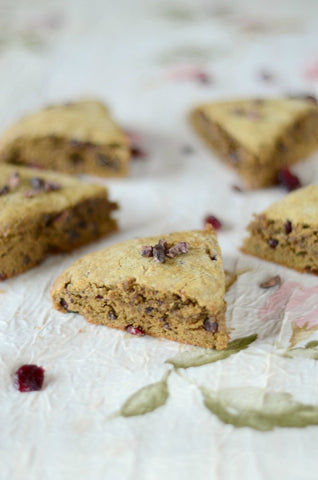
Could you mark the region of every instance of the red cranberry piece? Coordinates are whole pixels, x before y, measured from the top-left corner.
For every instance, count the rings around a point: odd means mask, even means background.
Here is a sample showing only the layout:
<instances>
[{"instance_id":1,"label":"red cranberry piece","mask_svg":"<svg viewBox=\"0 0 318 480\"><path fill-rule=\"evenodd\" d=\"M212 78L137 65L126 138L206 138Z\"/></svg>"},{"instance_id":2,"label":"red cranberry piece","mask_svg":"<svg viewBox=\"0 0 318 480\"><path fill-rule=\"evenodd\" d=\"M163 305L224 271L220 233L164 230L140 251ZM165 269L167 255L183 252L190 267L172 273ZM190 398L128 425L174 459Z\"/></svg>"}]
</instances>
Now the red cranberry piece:
<instances>
[{"instance_id":1,"label":"red cranberry piece","mask_svg":"<svg viewBox=\"0 0 318 480\"><path fill-rule=\"evenodd\" d=\"M300 187L301 185L300 181L297 176L292 173L289 169L288 167L282 167L278 173L278 183L284 187L287 191L291 191L296 189Z\"/></svg>"},{"instance_id":2,"label":"red cranberry piece","mask_svg":"<svg viewBox=\"0 0 318 480\"><path fill-rule=\"evenodd\" d=\"M132 325L130 325L126 327L126 331L131 334L134 335L144 336L145 334L145 332L139 327L135 327Z\"/></svg>"},{"instance_id":3,"label":"red cranberry piece","mask_svg":"<svg viewBox=\"0 0 318 480\"><path fill-rule=\"evenodd\" d=\"M292 229L292 225L291 221L287 220L286 221L284 225L284 229L286 234L287 234L291 233Z\"/></svg>"},{"instance_id":4,"label":"red cranberry piece","mask_svg":"<svg viewBox=\"0 0 318 480\"><path fill-rule=\"evenodd\" d=\"M277 241L279 240L274 239L270 239L268 240L268 244L271 248L275 249L279 242Z\"/></svg>"},{"instance_id":5,"label":"red cranberry piece","mask_svg":"<svg viewBox=\"0 0 318 480\"><path fill-rule=\"evenodd\" d=\"M219 230L222 226L222 224L218 218L213 215L209 215L204 219L205 226L212 225L215 230Z\"/></svg>"},{"instance_id":6,"label":"red cranberry piece","mask_svg":"<svg viewBox=\"0 0 318 480\"><path fill-rule=\"evenodd\" d=\"M21 392L26 392L41 390L44 379L44 371L43 367L39 367L36 365L31 364L27 364L20 367L15 374L14 383L17 389Z\"/></svg>"},{"instance_id":7,"label":"red cranberry piece","mask_svg":"<svg viewBox=\"0 0 318 480\"><path fill-rule=\"evenodd\" d=\"M143 149L136 145L132 145L130 149L132 157L132 158L137 159L135 158L141 159L146 157L146 153Z\"/></svg>"}]
</instances>

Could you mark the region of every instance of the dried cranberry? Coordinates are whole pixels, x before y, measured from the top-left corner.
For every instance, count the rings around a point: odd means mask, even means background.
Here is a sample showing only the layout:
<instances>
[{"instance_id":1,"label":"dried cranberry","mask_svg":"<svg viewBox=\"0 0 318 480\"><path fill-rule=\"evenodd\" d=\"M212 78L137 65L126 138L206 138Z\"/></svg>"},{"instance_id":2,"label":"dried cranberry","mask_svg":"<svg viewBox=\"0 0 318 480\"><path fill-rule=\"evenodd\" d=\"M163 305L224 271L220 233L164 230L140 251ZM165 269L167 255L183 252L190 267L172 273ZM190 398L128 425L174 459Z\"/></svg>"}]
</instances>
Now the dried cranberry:
<instances>
[{"instance_id":1,"label":"dried cranberry","mask_svg":"<svg viewBox=\"0 0 318 480\"><path fill-rule=\"evenodd\" d=\"M219 230L222 226L222 224L218 218L212 215L210 215L206 217L204 221L205 225L205 226L210 225L212 225L215 230Z\"/></svg>"},{"instance_id":2,"label":"dried cranberry","mask_svg":"<svg viewBox=\"0 0 318 480\"><path fill-rule=\"evenodd\" d=\"M291 221L287 220L286 221L284 225L284 229L286 234L287 234L291 233L292 229L292 225Z\"/></svg>"},{"instance_id":3,"label":"dried cranberry","mask_svg":"<svg viewBox=\"0 0 318 480\"><path fill-rule=\"evenodd\" d=\"M270 239L268 240L268 244L271 248L275 249L279 242L277 241L279 240L274 239Z\"/></svg>"},{"instance_id":4,"label":"dried cranberry","mask_svg":"<svg viewBox=\"0 0 318 480\"><path fill-rule=\"evenodd\" d=\"M141 159L146 157L146 153L143 149L136 145L132 145L130 149L132 158L137 159L135 158Z\"/></svg>"},{"instance_id":5,"label":"dried cranberry","mask_svg":"<svg viewBox=\"0 0 318 480\"><path fill-rule=\"evenodd\" d=\"M291 191L296 189L300 187L301 185L300 181L297 176L292 173L289 169L288 167L282 167L278 173L278 183L284 187L287 191Z\"/></svg>"},{"instance_id":6,"label":"dried cranberry","mask_svg":"<svg viewBox=\"0 0 318 480\"><path fill-rule=\"evenodd\" d=\"M133 335L144 336L145 334L145 332L139 327L135 327L132 325L130 325L126 327L126 331L131 334Z\"/></svg>"},{"instance_id":7,"label":"dried cranberry","mask_svg":"<svg viewBox=\"0 0 318 480\"><path fill-rule=\"evenodd\" d=\"M209 318L208 318L204 321L203 325L205 329L206 330L212 333L216 333L218 329L218 323Z\"/></svg>"},{"instance_id":8,"label":"dried cranberry","mask_svg":"<svg viewBox=\"0 0 318 480\"><path fill-rule=\"evenodd\" d=\"M15 374L14 383L17 389L21 392L27 392L41 390L44 379L44 371L43 367L39 367L36 365L29 364L28 366L27 364L20 367Z\"/></svg>"}]
</instances>

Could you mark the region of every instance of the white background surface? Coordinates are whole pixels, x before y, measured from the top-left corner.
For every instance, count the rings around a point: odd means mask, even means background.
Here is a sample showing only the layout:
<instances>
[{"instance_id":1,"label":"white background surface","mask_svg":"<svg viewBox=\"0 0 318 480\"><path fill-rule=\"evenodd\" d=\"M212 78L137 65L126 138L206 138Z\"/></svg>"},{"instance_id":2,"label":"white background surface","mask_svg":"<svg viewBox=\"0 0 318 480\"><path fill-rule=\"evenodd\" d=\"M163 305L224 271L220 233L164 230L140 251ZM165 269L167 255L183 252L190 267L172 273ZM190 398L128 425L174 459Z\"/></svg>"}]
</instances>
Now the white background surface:
<instances>
[{"instance_id":1,"label":"white background surface","mask_svg":"<svg viewBox=\"0 0 318 480\"><path fill-rule=\"evenodd\" d=\"M112 198L120 203L118 234L72 253L50 258L37 268L1 284L0 303L0 479L106 479L110 480L205 479L317 479L317 426L300 429L281 429L265 432L225 425L205 408L197 384L216 390L233 387L254 387L291 393L298 402L318 405L318 372L315 360L282 358L273 353L278 340L286 347L291 333L292 311L273 318L265 325L257 313L269 292L259 291L258 282L279 272L284 282L294 281L305 288L312 288L315 304L317 279L240 255L238 249L251 216L286 193L278 188L250 193L234 193L231 186L240 184L237 177L208 152L191 130L187 122L187 113L192 106L205 100L243 96L275 96L293 93L318 93L318 40L316 30L318 10L316 1L253 2L163 1L8 1L0 0L0 128L28 112L52 102L70 100L85 96L95 96L107 102L120 125L137 133L147 158L133 161L130 177L122 180L96 180L109 186ZM148 337L138 338L102 327L91 326L82 318L72 314L64 315L52 310L48 289L58 274L80 256L104 246L133 237L202 227L203 217L209 213L217 215L225 224L218 237L227 268L250 268L249 272L240 276L228 295L228 322L233 328L233 338L259 332L259 339L248 350L216 363L171 374L168 381L170 395L166 405L147 415L128 418L112 418L129 396L143 386L159 381L170 367L163 362L177 353L194 348ZM42 364L46 371L45 388L40 392L21 394L14 389L11 375L23 363ZM318 181L317 155L294 168L304 184ZM210 76L211 82L205 85L194 78L198 69ZM273 75L268 82L261 78L262 70ZM193 153L183 154L185 145L193 146Z\"/></svg>"}]
</instances>

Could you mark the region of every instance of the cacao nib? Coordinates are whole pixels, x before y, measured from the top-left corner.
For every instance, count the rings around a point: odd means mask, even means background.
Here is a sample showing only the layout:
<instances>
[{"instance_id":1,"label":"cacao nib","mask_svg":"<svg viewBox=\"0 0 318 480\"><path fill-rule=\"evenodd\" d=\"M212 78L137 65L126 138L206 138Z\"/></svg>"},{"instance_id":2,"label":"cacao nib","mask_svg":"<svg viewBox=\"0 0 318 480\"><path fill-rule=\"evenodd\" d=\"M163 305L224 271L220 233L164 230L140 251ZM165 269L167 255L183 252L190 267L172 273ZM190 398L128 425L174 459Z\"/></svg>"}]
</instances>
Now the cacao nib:
<instances>
[{"instance_id":1,"label":"cacao nib","mask_svg":"<svg viewBox=\"0 0 318 480\"><path fill-rule=\"evenodd\" d=\"M75 165L79 164L83 162L83 158L81 154L77 153L73 153L69 155L69 157L72 163Z\"/></svg>"},{"instance_id":2,"label":"cacao nib","mask_svg":"<svg viewBox=\"0 0 318 480\"><path fill-rule=\"evenodd\" d=\"M216 333L218 329L218 323L214 321L210 318L208 318L203 322L204 329L212 333Z\"/></svg>"},{"instance_id":3,"label":"cacao nib","mask_svg":"<svg viewBox=\"0 0 318 480\"><path fill-rule=\"evenodd\" d=\"M168 252L166 254L169 258L173 258L176 256L180 254L187 254L189 251L189 243L187 242L180 242L175 245L169 248Z\"/></svg>"},{"instance_id":4,"label":"cacao nib","mask_svg":"<svg viewBox=\"0 0 318 480\"><path fill-rule=\"evenodd\" d=\"M62 298L60 301L60 305L66 310L68 311L68 304L65 299Z\"/></svg>"},{"instance_id":5,"label":"cacao nib","mask_svg":"<svg viewBox=\"0 0 318 480\"><path fill-rule=\"evenodd\" d=\"M114 310L112 308L108 313L107 315L108 317L111 321L115 321L117 318L117 316Z\"/></svg>"},{"instance_id":6,"label":"cacao nib","mask_svg":"<svg viewBox=\"0 0 318 480\"><path fill-rule=\"evenodd\" d=\"M9 193L9 187L6 185L4 185L4 186L0 188L0 196L4 195L8 193Z\"/></svg>"},{"instance_id":7,"label":"cacao nib","mask_svg":"<svg viewBox=\"0 0 318 480\"><path fill-rule=\"evenodd\" d=\"M291 233L292 229L292 225L291 221L287 220L286 221L284 225L284 229L286 234L287 234Z\"/></svg>"},{"instance_id":8,"label":"cacao nib","mask_svg":"<svg viewBox=\"0 0 318 480\"><path fill-rule=\"evenodd\" d=\"M151 246L142 246L141 249L141 255L145 257L152 257L153 255L153 247Z\"/></svg>"},{"instance_id":9,"label":"cacao nib","mask_svg":"<svg viewBox=\"0 0 318 480\"><path fill-rule=\"evenodd\" d=\"M268 240L268 244L271 248L275 249L277 246L279 242L277 241L279 240L274 239L270 239Z\"/></svg>"},{"instance_id":10,"label":"cacao nib","mask_svg":"<svg viewBox=\"0 0 318 480\"><path fill-rule=\"evenodd\" d=\"M20 367L15 373L14 379L14 383L17 389L21 392L26 392L37 391L41 389L43 384L44 378L44 371L43 367L39 367L36 365L31 364L27 364Z\"/></svg>"},{"instance_id":11,"label":"cacao nib","mask_svg":"<svg viewBox=\"0 0 318 480\"><path fill-rule=\"evenodd\" d=\"M279 287L281 284L281 277L278 275L275 276L265 281L260 283L259 286L262 288L266 289L271 288L278 285Z\"/></svg>"},{"instance_id":12,"label":"cacao nib","mask_svg":"<svg viewBox=\"0 0 318 480\"><path fill-rule=\"evenodd\" d=\"M34 177L30 179L30 182L31 186L35 191L42 190L44 189L45 181L42 179L38 177Z\"/></svg>"},{"instance_id":13,"label":"cacao nib","mask_svg":"<svg viewBox=\"0 0 318 480\"><path fill-rule=\"evenodd\" d=\"M166 259L165 252L165 247L159 243L153 247L153 253L154 261L157 263L165 263Z\"/></svg>"}]
</instances>

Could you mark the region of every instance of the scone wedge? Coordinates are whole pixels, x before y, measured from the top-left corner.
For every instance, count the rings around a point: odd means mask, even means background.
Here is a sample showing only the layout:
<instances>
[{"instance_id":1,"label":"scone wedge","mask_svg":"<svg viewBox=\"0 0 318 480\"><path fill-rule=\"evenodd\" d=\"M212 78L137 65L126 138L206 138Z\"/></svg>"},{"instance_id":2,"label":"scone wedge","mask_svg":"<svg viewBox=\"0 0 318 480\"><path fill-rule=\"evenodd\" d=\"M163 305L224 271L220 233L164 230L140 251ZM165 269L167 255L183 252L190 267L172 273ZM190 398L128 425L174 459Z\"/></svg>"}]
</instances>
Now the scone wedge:
<instances>
[{"instance_id":1,"label":"scone wedge","mask_svg":"<svg viewBox=\"0 0 318 480\"><path fill-rule=\"evenodd\" d=\"M71 311L81 314L90 322L124 330L134 334L145 334L208 348L224 349L229 341L225 321L225 280L221 253L214 231L189 231L126 241L90 254L78 260L59 276L50 290L54 307L63 312Z\"/></svg>"},{"instance_id":2,"label":"scone wedge","mask_svg":"<svg viewBox=\"0 0 318 480\"><path fill-rule=\"evenodd\" d=\"M192 111L190 117L193 127L206 142L227 164L235 169L247 188L254 189L270 186L277 183L280 169L302 160L318 148L318 106L311 101L303 99L286 99L237 100L207 103L197 107Z\"/></svg>"},{"instance_id":3,"label":"scone wedge","mask_svg":"<svg viewBox=\"0 0 318 480\"><path fill-rule=\"evenodd\" d=\"M107 190L101 186L82 182L71 176L58 173L13 166L2 164L0 168L0 279L2 280L23 272L36 265L50 253L71 251L75 248L116 230L117 224L111 213L117 208L117 204L109 200Z\"/></svg>"},{"instance_id":4,"label":"scone wedge","mask_svg":"<svg viewBox=\"0 0 318 480\"><path fill-rule=\"evenodd\" d=\"M84 173L108 177L120 177L127 176L130 156L130 149L127 137L112 119L108 110L104 105L97 101L91 100L80 101L48 107L40 111L30 114L8 128L0 139L0 160L12 164L62 171L68 173Z\"/></svg>"},{"instance_id":5,"label":"scone wedge","mask_svg":"<svg viewBox=\"0 0 318 480\"><path fill-rule=\"evenodd\" d=\"M306 272L318 275L318 185L310 185L288 194L281 200L274 203L260 214L256 215L248 226L249 236L245 239L241 250L245 253L250 254L263 259L277 263L302 272Z\"/></svg>"}]
</instances>

